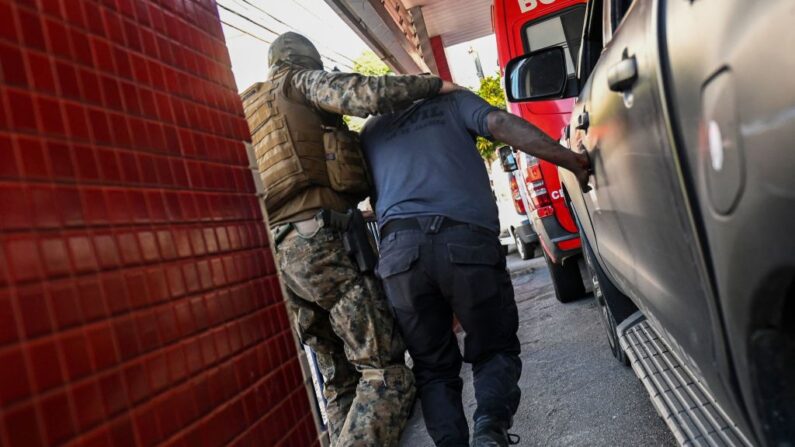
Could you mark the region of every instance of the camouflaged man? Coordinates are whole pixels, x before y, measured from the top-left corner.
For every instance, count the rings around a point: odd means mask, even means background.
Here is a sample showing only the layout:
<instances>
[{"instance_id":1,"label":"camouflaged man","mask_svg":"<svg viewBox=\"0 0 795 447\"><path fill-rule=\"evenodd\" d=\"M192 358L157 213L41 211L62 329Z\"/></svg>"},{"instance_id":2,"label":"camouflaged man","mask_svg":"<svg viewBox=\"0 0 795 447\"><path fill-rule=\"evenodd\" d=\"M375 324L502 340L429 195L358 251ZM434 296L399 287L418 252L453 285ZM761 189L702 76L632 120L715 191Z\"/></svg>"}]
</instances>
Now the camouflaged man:
<instances>
[{"instance_id":1,"label":"camouflaged man","mask_svg":"<svg viewBox=\"0 0 795 447\"><path fill-rule=\"evenodd\" d=\"M373 77L324 71L319 53L309 40L297 33L287 33L278 37L269 48L270 71L266 81L250 87L242 96L265 192L266 209L276 245L278 264L288 292L287 302L295 328L301 340L315 351L324 380L331 445L397 445L415 395L413 375L404 363L405 348L380 285L374 277L353 260L342 235L357 204L369 194L371 185L356 133L348 130L342 120L342 114L364 117L402 109L419 100L458 89L455 85L431 76L391 76Z\"/></svg>"}]
</instances>

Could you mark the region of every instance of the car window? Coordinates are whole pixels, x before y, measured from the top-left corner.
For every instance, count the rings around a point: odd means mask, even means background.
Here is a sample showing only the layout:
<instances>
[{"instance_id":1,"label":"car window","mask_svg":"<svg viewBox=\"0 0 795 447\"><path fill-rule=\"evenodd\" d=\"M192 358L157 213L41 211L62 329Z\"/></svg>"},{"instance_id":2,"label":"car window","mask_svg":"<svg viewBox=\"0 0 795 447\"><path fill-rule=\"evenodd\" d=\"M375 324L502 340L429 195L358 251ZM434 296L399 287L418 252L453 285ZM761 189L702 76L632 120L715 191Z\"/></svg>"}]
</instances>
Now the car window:
<instances>
[{"instance_id":1,"label":"car window","mask_svg":"<svg viewBox=\"0 0 795 447\"><path fill-rule=\"evenodd\" d=\"M585 10L584 6L579 5L568 9L554 16L531 22L526 25L523 33L526 52L537 51L546 48L558 46L563 47L566 60L567 71L570 76L576 73L576 63L579 53Z\"/></svg>"},{"instance_id":2,"label":"car window","mask_svg":"<svg viewBox=\"0 0 795 447\"><path fill-rule=\"evenodd\" d=\"M620 25L624 17L635 0L604 0L602 14L603 12L603 18L602 39L605 47L611 39L613 35Z\"/></svg>"}]
</instances>

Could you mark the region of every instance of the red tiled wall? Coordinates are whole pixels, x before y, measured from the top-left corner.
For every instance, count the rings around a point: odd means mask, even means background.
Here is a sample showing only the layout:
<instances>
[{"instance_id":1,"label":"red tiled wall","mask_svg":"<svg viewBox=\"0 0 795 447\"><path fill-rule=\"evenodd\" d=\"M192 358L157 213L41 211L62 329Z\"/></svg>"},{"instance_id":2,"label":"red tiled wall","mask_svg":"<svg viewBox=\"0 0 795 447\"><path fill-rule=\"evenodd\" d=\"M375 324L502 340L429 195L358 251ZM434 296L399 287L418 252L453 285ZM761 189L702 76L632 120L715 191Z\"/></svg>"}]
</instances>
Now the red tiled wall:
<instances>
[{"instance_id":1,"label":"red tiled wall","mask_svg":"<svg viewBox=\"0 0 795 447\"><path fill-rule=\"evenodd\" d=\"M212 445L311 445L316 438L308 401L244 147L248 135L214 3L210 0L0 0L0 446L79 445L83 446Z\"/></svg>"}]
</instances>

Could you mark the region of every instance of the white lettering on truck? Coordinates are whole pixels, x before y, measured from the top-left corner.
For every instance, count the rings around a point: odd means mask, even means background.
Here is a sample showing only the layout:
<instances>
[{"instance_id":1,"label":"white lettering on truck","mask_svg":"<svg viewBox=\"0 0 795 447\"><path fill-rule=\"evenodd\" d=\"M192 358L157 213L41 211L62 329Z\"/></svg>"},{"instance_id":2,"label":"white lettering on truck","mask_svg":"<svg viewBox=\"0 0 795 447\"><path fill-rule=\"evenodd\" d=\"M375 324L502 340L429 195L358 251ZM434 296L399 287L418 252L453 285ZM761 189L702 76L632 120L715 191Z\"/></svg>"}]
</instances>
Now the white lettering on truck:
<instances>
[{"instance_id":1,"label":"white lettering on truck","mask_svg":"<svg viewBox=\"0 0 795 447\"><path fill-rule=\"evenodd\" d=\"M546 5L551 4L556 0L518 0L520 9L522 13L526 13L532 11L537 7L539 2Z\"/></svg>"},{"instance_id":2,"label":"white lettering on truck","mask_svg":"<svg viewBox=\"0 0 795 447\"><path fill-rule=\"evenodd\" d=\"M553 200L557 200L563 198L563 193L562 189L560 189L551 192L551 196Z\"/></svg>"}]
</instances>

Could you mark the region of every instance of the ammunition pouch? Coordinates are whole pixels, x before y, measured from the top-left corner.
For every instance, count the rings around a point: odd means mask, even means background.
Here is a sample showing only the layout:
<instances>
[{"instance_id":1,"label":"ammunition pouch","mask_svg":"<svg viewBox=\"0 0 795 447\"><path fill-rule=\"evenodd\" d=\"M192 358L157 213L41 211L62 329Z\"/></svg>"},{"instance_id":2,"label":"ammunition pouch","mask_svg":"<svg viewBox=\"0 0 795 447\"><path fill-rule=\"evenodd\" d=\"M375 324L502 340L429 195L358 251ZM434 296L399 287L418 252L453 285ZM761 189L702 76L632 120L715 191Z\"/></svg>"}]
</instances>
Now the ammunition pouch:
<instances>
[{"instance_id":1,"label":"ammunition pouch","mask_svg":"<svg viewBox=\"0 0 795 447\"><path fill-rule=\"evenodd\" d=\"M369 174L367 165L362 152L359 136L354 132L344 128L324 127L323 143L325 151L326 167L330 187L337 192L352 195L357 202L366 198L370 191L372 183Z\"/></svg>"}]
</instances>

